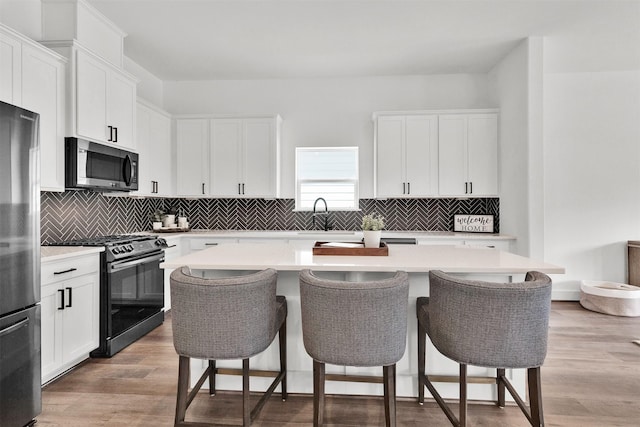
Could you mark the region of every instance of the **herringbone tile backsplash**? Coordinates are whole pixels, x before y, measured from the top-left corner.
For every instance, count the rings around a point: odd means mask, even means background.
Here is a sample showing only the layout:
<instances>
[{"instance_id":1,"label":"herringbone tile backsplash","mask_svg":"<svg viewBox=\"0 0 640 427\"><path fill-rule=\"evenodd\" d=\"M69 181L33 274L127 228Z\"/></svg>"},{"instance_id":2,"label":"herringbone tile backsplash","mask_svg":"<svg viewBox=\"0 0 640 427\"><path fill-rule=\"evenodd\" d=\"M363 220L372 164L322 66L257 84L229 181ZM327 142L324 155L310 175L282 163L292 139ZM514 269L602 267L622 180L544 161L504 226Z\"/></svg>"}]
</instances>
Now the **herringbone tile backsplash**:
<instances>
[{"instance_id":1,"label":"herringbone tile backsplash","mask_svg":"<svg viewBox=\"0 0 640 427\"><path fill-rule=\"evenodd\" d=\"M85 191L68 191L63 193L41 192L41 243L50 243L73 239L112 234L132 233L149 230L151 226L150 214L157 209L179 208L181 214L187 216L191 227L195 229L228 230L307 230L313 228L311 212L294 212L295 200L288 199L175 199L116 197L106 197L100 193ZM335 230L360 230L362 215L375 212L385 217L387 230L431 231L452 231L454 214L491 214L495 215L496 232L499 232L499 198L454 199L450 198L418 199L360 199L360 211L330 211L329 226Z\"/></svg>"}]
</instances>

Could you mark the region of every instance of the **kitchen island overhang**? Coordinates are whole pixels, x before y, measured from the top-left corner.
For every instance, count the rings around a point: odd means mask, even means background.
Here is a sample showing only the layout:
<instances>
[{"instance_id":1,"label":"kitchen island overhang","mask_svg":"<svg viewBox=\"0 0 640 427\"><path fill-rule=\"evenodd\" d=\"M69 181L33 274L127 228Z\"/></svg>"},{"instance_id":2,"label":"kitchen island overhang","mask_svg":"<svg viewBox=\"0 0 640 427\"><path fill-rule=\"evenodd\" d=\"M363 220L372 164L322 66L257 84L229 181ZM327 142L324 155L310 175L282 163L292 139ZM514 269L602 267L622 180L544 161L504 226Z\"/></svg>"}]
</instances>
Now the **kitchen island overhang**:
<instances>
[{"instance_id":1,"label":"kitchen island overhang","mask_svg":"<svg viewBox=\"0 0 640 427\"><path fill-rule=\"evenodd\" d=\"M565 268L491 248L460 245L390 245L388 256L337 256L313 255L311 246L288 243L224 243L162 263L160 267L169 270L185 265L205 277L221 277L270 268L278 270L278 294L287 296L289 314L287 327L288 355L288 391L295 393L313 393L312 360L304 349L302 335L298 274L300 270L309 268L323 276L341 280L372 280L390 275L399 270L408 272L410 279L407 347L404 355L397 365L397 395L403 397L417 396L417 333L415 301L418 296L428 296L428 271L439 270L465 277L494 281L522 281L527 271L535 270L548 274L563 274ZM382 384L328 381L325 392L333 394L383 395ZM458 375L458 364L440 355L428 340L427 347L427 372L431 375L449 377ZM278 347L273 345L267 351L251 359L251 369L274 369L278 364ZM496 396L495 386L480 383L469 385L469 400L493 400ZM327 373L355 375L382 375L382 368L358 368L327 365ZM525 370L507 370L507 375L521 395L526 395ZM241 377L222 376L217 379L219 389L241 390ZM458 384L449 382L441 385L441 393L446 398L458 398ZM270 381L265 378L251 378L251 390L266 390ZM496 369L469 367L469 376L494 375ZM205 361L192 361L192 381L196 380L204 366ZM219 361L216 366L234 368L241 366L241 361Z\"/></svg>"}]
</instances>

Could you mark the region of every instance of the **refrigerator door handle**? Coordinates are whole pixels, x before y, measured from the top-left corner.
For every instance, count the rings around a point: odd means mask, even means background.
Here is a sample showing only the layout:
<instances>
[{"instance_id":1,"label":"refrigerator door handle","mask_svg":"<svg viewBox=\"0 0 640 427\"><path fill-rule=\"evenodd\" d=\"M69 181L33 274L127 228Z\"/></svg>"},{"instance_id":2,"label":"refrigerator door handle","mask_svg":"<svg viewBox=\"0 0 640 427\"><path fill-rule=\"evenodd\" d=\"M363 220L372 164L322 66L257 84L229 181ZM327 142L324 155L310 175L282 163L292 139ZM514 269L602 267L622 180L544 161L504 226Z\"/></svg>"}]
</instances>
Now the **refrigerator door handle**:
<instances>
[{"instance_id":1,"label":"refrigerator door handle","mask_svg":"<svg viewBox=\"0 0 640 427\"><path fill-rule=\"evenodd\" d=\"M1 330L0 331L0 337L7 335L13 332L22 327L27 326L29 322L29 318L28 317L12 325Z\"/></svg>"}]
</instances>

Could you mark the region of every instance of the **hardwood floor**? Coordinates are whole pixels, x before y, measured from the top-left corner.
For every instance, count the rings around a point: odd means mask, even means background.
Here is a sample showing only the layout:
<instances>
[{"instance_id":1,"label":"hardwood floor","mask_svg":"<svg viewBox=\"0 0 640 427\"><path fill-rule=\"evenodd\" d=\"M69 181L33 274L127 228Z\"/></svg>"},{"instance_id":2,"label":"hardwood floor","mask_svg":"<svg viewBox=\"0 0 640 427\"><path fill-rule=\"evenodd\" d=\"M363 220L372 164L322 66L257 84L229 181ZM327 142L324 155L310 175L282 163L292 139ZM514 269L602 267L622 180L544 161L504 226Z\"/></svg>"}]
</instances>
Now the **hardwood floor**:
<instances>
[{"instance_id":1,"label":"hardwood floor","mask_svg":"<svg viewBox=\"0 0 640 427\"><path fill-rule=\"evenodd\" d=\"M552 307L548 355L542 370L542 388L546 426L640 426L640 346L631 342L640 338L640 318L627 318L604 315L584 310L575 302L553 302ZM91 359L70 373L45 387L43 391L43 409L36 426L141 426L160 427L173 425L178 359L171 341L171 326L169 318L164 324L111 359ZM325 419L327 426L384 426L384 414L382 398L339 397L328 397ZM258 426L311 426L313 409L312 396L292 395L283 403L276 392L253 425ZM211 399L205 394L198 396L187 414L187 418L194 421L240 423L241 394L233 392L220 392ZM421 407L412 399L399 399L397 405L397 421L399 426L449 426L449 422L434 402L427 402ZM528 426L526 420L515 405L500 410L497 406L472 404L469 408L469 426Z\"/></svg>"}]
</instances>

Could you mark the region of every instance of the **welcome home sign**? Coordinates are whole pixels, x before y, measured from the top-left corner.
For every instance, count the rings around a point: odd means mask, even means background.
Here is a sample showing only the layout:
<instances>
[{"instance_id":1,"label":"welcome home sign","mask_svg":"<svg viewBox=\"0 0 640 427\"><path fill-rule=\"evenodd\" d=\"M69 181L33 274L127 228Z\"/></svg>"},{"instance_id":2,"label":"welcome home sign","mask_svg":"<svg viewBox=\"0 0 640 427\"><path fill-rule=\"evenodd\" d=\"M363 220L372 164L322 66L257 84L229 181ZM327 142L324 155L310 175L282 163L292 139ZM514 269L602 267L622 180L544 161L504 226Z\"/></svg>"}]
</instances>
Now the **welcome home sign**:
<instances>
[{"instance_id":1,"label":"welcome home sign","mask_svg":"<svg viewBox=\"0 0 640 427\"><path fill-rule=\"evenodd\" d=\"M459 232L494 233L494 215L480 215L456 214L454 217L454 231Z\"/></svg>"}]
</instances>

